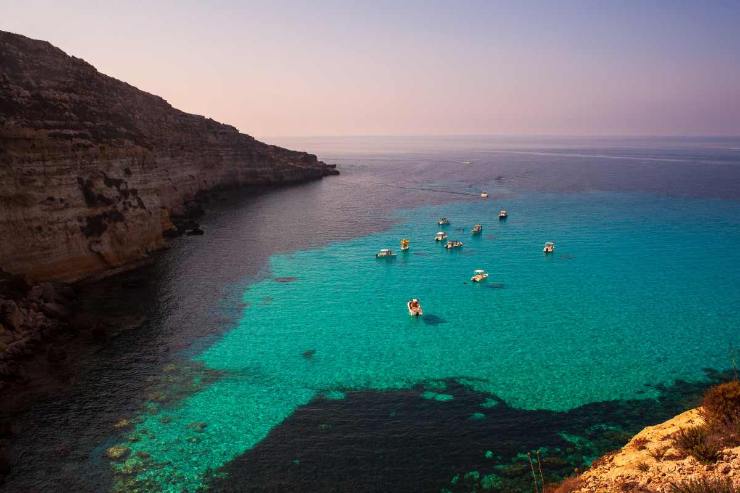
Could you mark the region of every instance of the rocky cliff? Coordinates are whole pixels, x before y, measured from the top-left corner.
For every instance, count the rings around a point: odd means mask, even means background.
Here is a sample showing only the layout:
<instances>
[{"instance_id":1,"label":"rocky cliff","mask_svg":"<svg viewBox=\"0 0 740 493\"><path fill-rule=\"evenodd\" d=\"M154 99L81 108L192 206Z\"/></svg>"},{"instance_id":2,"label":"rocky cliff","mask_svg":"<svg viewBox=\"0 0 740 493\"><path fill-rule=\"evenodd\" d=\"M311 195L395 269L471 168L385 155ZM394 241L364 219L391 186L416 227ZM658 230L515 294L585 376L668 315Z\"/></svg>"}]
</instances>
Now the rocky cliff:
<instances>
[{"instance_id":1,"label":"rocky cliff","mask_svg":"<svg viewBox=\"0 0 740 493\"><path fill-rule=\"evenodd\" d=\"M163 99L102 74L85 61L70 56L46 42L0 31L0 239L0 269L35 280L73 281L137 261L165 244L166 233L174 228L172 216L184 213L199 193L221 187L280 184L310 180L337 173L334 167L317 160L316 156L267 145L224 124L175 109Z\"/></svg>"}]
</instances>

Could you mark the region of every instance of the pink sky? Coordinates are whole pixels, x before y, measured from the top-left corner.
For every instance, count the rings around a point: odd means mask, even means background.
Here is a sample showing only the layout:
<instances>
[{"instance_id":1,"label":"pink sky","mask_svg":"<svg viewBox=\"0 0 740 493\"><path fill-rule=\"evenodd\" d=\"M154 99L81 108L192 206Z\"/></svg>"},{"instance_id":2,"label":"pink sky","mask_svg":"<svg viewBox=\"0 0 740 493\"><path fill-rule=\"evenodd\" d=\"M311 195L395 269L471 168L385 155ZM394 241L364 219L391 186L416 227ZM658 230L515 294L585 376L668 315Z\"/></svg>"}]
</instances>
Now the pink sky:
<instances>
[{"instance_id":1,"label":"pink sky","mask_svg":"<svg viewBox=\"0 0 740 493\"><path fill-rule=\"evenodd\" d=\"M176 107L234 125L254 136L478 134L628 135L739 135L740 127L740 4L728 2L494 2L390 1L242 2L231 1L123 2L105 6L88 1L0 0L0 28L51 42L68 53L83 58L103 72L163 97Z\"/></svg>"}]
</instances>

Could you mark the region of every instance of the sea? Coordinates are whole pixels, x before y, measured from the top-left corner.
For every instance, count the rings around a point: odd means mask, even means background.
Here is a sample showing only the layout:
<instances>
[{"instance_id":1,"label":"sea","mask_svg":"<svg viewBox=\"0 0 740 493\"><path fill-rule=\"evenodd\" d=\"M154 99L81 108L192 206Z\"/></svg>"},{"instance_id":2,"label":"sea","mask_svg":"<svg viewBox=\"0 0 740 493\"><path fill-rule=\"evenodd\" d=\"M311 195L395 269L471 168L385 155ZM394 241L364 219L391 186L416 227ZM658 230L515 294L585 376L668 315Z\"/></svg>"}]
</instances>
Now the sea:
<instances>
[{"instance_id":1,"label":"sea","mask_svg":"<svg viewBox=\"0 0 740 493\"><path fill-rule=\"evenodd\" d=\"M223 192L206 204L202 236L178 238L150 265L97 284L88 301L90 308L136 322L81 358L70 384L15 418L18 431L9 451L12 471L0 491L225 492L411 492L532 491L535 482L555 482L587 467L594 459L625 444L636 431L697 405L707 386L735 376L740 344L740 138L588 138L455 136L451 137L351 137L278 139L272 143L317 154L323 161L337 164L341 175L295 186ZM464 246L449 250L433 238L439 230ZM424 316L409 317L406 301L419 298ZM470 282L476 268L489 272L484 283ZM381 247L393 249L395 257L375 258ZM543 253L544 242L554 242L554 253ZM399 251L402 238L410 239L409 251ZM484 227L480 235L471 234L475 223Z\"/></svg>"}]
</instances>

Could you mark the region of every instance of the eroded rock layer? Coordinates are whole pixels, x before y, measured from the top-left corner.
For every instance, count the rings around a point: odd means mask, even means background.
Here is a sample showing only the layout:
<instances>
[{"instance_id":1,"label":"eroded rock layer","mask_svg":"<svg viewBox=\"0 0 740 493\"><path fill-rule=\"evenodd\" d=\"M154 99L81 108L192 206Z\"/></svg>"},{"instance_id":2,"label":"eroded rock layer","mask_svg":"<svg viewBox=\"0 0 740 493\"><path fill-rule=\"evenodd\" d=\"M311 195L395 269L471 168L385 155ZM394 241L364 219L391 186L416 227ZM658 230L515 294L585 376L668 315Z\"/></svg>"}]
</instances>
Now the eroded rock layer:
<instances>
[{"instance_id":1,"label":"eroded rock layer","mask_svg":"<svg viewBox=\"0 0 740 493\"><path fill-rule=\"evenodd\" d=\"M25 275L32 280L73 281L138 261L165 244L165 234L174 228L171 217L185 212L190 202L202 192L222 187L281 184L309 180L337 173L334 167L317 160L316 156L268 145L238 131L234 127L175 109L163 99L102 74L85 61L68 55L47 43L0 30L0 239L0 267L9 272Z\"/></svg>"}]
</instances>

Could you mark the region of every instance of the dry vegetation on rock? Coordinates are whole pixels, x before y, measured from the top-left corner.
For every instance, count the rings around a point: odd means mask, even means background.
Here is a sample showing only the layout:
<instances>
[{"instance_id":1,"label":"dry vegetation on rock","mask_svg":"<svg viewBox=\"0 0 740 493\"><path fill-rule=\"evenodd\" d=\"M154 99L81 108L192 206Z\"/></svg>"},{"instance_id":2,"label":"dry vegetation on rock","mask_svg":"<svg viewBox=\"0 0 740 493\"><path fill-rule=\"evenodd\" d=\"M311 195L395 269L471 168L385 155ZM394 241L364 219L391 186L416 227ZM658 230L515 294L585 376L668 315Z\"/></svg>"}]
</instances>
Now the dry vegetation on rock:
<instances>
[{"instance_id":1,"label":"dry vegetation on rock","mask_svg":"<svg viewBox=\"0 0 740 493\"><path fill-rule=\"evenodd\" d=\"M655 493L740 493L740 394L740 382L735 380L711 388L706 393L701 407L687 411L663 423L645 428L619 451L606 455L594 462L590 469L578 477L569 478L556 487L547 488L548 493L591 493L595 492L612 493L632 492Z\"/></svg>"}]
</instances>

